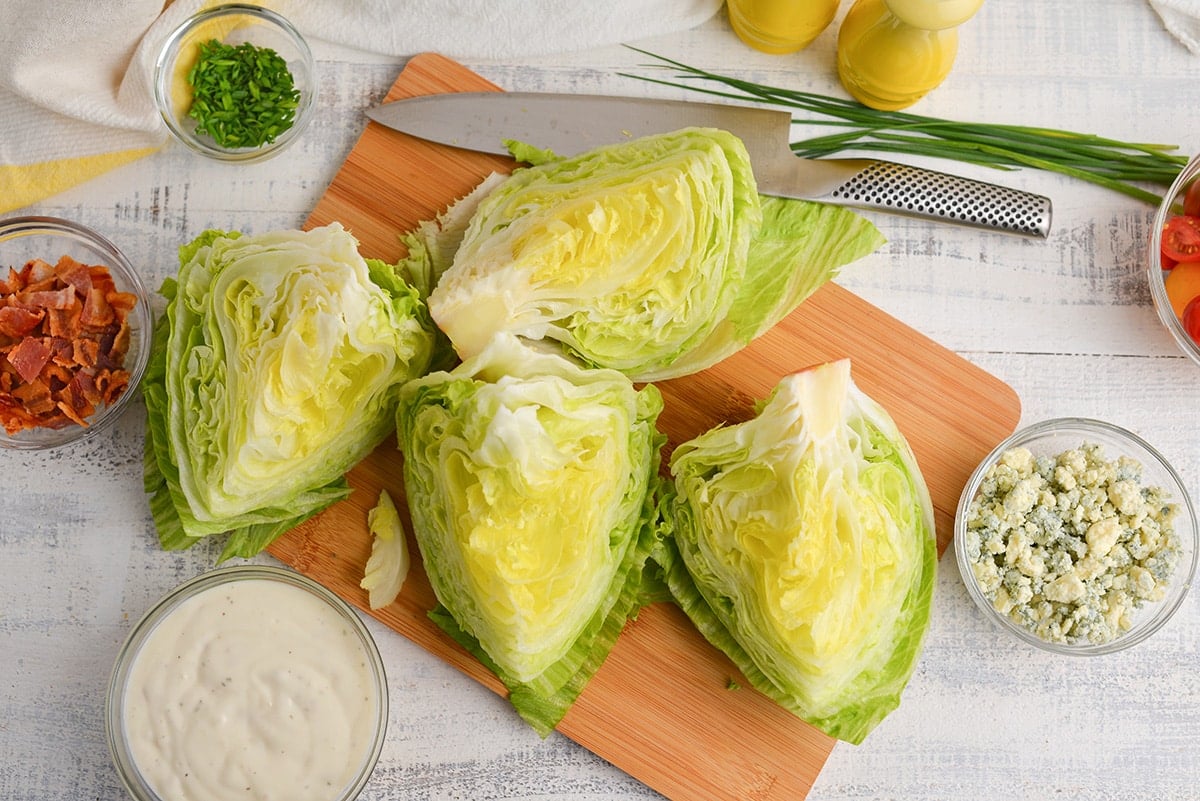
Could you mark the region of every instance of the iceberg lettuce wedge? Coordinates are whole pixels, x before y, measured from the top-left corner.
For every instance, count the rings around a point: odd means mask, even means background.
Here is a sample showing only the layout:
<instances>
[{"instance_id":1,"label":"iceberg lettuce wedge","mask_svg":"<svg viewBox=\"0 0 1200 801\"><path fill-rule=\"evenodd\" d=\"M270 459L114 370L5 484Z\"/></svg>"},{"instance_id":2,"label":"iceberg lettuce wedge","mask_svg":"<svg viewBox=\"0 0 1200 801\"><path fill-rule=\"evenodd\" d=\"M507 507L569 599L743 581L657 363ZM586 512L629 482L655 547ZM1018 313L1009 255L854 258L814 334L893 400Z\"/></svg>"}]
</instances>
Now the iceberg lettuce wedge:
<instances>
[{"instance_id":1,"label":"iceberg lettuce wedge","mask_svg":"<svg viewBox=\"0 0 1200 801\"><path fill-rule=\"evenodd\" d=\"M462 359L478 353L496 331L552 342L589 364L620 370L635 381L655 381L698 372L737 351L784 317L843 266L877 249L884 240L872 224L850 210L800 201L759 197L748 155L740 139L722 130L691 128L598 148L566 159L522 146L518 153L534 162L458 202L438 220L423 224L406 236L414 272L431 284L430 313Z\"/></svg>"},{"instance_id":2,"label":"iceberg lettuce wedge","mask_svg":"<svg viewBox=\"0 0 1200 801\"><path fill-rule=\"evenodd\" d=\"M219 559L253 556L283 532L348 494L343 475L391 432L400 385L427 370L433 341L432 324L416 290L398 277L394 267L360 256L355 239L338 224L309 231L282 231L253 236L209 230L181 249L178 278L165 280L161 291L169 303L155 330L151 361L143 387L148 413L145 483L160 540L165 549L186 548L207 535L230 533Z\"/></svg>"},{"instance_id":3,"label":"iceberg lettuce wedge","mask_svg":"<svg viewBox=\"0 0 1200 801\"><path fill-rule=\"evenodd\" d=\"M639 390L617 371L581 367L562 355L502 334L451 372L435 372L405 385L397 415L398 441L403 452L405 489L418 548L441 609L432 618L482 659L509 688L514 706L543 736L553 728L611 648L627 619L637 608L643 567L658 534L653 502L662 438L654 427L663 402L653 385Z\"/></svg>"},{"instance_id":4,"label":"iceberg lettuce wedge","mask_svg":"<svg viewBox=\"0 0 1200 801\"><path fill-rule=\"evenodd\" d=\"M666 504L671 532L656 555L673 596L707 639L731 657L753 686L831 736L857 744L896 706L919 657L931 610L936 558L932 504L914 456L889 415L851 382L849 362L844 359L783 378L752 420L710 431L678 447L670 458L674 492Z\"/></svg>"}]
</instances>

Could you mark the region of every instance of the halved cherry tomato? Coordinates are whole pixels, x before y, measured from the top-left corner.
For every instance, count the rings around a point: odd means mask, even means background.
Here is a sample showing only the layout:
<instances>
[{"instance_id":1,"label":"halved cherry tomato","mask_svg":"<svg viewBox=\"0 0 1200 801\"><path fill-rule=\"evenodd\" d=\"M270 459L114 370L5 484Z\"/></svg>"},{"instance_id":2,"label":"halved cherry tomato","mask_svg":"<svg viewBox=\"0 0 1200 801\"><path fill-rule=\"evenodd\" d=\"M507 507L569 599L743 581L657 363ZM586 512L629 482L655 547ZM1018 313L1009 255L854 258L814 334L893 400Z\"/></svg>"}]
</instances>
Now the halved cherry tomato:
<instances>
[{"instance_id":1,"label":"halved cherry tomato","mask_svg":"<svg viewBox=\"0 0 1200 801\"><path fill-rule=\"evenodd\" d=\"M1200 217L1185 215L1180 215L1171 218L1164 226L1162 234L1162 254L1177 262L1193 262L1200 261Z\"/></svg>"},{"instance_id":2,"label":"halved cherry tomato","mask_svg":"<svg viewBox=\"0 0 1200 801\"><path fill-rule=\"evenodd\" d=\"M1190 301L1185 308L1181 319L1184 329L1193 340L1200 345L1200 295Z\"/></svg>"},{"instance_id":3,"label":"halved cherry tomato","mask_svg":"<svg viewBox=\"0 0 1200 801\"><path fill-rule=\"evenodd\" d=\"M1200 262L1183 262L1164 275L1164 286L1174 313L1182 319L1184 309L1190 301L1200 295Z\"/></svg>"}]
</instances>

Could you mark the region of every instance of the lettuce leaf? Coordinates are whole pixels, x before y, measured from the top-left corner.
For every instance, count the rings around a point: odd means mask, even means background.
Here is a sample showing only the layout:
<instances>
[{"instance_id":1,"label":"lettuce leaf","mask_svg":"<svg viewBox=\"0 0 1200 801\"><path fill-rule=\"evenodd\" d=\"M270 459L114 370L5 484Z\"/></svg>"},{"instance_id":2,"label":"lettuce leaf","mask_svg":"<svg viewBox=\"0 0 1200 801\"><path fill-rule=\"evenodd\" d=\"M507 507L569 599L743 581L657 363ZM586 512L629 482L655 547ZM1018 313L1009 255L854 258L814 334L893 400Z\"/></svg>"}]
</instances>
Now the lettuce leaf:
<instances>
[{"instance_id":1,"label":"lettuce leaf","mask_svg":"<svg viewBox=\"0 0 1200 801\"><path fill-rule=\"evenodd\" d=\"M411 565L411 561L403 526L397 507L386 490L381 490L376 505L369 510L367 515L368 529L372 536L372 546L370 555L364 568L364 575L360 582L360 588L368 590L368 603L372 610L379 609L392 603L398 597Z\"/></svg>"}]
</instances>

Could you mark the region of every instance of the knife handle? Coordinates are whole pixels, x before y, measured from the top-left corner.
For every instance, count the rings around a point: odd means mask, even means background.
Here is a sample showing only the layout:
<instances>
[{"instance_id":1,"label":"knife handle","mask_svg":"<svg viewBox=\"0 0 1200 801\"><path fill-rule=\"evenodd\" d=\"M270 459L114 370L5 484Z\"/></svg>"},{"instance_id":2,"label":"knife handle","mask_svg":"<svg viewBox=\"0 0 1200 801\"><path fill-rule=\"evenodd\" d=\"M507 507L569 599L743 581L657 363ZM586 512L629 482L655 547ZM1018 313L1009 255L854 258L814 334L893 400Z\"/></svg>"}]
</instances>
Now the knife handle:
<instances>
[{"instance_id":1,"label":"knife handle","mask_svg":"<svg viewBox=\"0 0 1200 801\"><path fill-rule=\"evenodd\" d=\"M827 194L823 200L833 203L883 211L1035 237L1044 238L1049 234L1052 212L1050 199L1040 195L926 169L886 161L862 160L863 169Z\"/></svg>"}]
</instances>

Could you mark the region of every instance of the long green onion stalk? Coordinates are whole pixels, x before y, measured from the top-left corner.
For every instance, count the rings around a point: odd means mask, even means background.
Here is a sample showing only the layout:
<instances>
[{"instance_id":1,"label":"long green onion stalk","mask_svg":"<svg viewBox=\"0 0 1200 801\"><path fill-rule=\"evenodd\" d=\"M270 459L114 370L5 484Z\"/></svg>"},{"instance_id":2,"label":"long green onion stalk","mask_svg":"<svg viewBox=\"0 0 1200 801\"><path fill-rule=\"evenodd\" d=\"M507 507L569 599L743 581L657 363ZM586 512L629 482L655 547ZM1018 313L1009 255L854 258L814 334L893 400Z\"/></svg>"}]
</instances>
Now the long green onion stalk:
<instances>
[{"instance_id":1,"label":"long green onion stalk","mask_svg":"<svg viewBox=\"0 0 1200 801\"><path fill-rule=\"evenodd\" d=\"M1157 206L1162 196L1137 184L1170 186L1189 158L1175 152L1176 145L1130 143L1094 135L1049 128L999 124L962 122L895 111L876 110L852 100L761 84L703 70L635 47L629 48L662 62L651 66L680 71L668 80L626 73L622 76L720 97L769 104L809 114L809 118L793 116L793 122L842 129L830 134L791 142L792 151L801 157L820 158L853 151L878 152L945 159L1003 169L1032 168L1055 172L1096 184ZM701 85L694 82L703 80L715 85Z\"/></svg>"}]
</instances>

